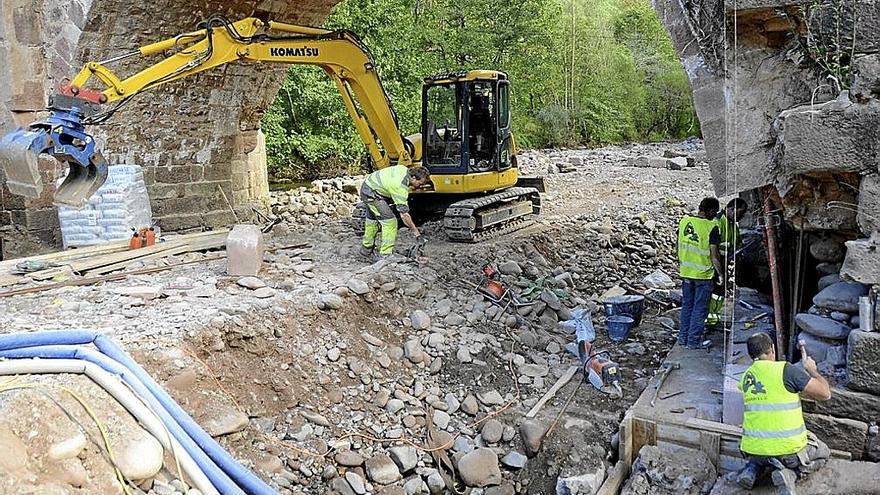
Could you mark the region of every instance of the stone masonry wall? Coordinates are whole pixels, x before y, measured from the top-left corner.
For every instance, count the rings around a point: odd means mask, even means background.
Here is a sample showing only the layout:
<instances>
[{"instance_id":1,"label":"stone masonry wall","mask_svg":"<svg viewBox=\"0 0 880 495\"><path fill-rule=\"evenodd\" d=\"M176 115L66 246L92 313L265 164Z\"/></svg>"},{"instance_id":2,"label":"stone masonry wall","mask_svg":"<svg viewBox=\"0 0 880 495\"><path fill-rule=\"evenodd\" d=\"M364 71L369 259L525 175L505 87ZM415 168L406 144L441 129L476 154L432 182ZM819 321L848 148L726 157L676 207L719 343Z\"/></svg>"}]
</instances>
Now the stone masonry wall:
<instances>
[{"instance_id":1,"label":"stone masonry wall","mask_svg":"<svg viewBox=\"0 0 880 495\"><path fill-rule=\"evenodd\" d=\"M144 165L155 219L164 231L227 225L235 220L220 188L241 217L250 211L249 202L266 195L265 142L258 130L260 118L273 99L286 70L284 66L234 63L147 92L119 111L108 125L91 128L98 139L105 143L104 153L109 162ZM320 24L338 0L263 0L211 1L155 0L151 2L125 2L117 0L9 0L0 3L0 133L5 133L44 114L47 98L64 79L72 77L86 60L102 60L133 50L142 45L194 29L196 23L215 13L236 19L250 15L310 25ZM50 186L38 200L24 200L0 186L0 236L5 254L33 251L57 245L60 236L51 198ZM111 65L112 69L125 76L159 59L155 57ZM60 171L53 160L43 160L44 183L51 184Z\"/></svg>"}]
</instances>

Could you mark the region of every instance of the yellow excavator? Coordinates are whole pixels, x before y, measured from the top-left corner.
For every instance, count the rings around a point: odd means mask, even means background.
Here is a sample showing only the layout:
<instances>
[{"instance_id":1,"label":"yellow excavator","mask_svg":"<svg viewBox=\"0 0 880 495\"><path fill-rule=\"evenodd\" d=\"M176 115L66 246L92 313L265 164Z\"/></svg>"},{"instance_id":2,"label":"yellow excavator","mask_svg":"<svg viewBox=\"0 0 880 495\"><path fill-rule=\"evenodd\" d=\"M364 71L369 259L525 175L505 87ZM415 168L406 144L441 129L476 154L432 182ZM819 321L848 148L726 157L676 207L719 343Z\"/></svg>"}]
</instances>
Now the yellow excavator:
<instances>
[{"instance_id":1,"label":"yellow excavator","mask_svg":"<svg viewBox=\"0 0 880 495\"><path fill-rule=\"evenodd\" d=\"M36 198L42 188L36 157L44 152L69 165L68 175L55 192L55 203L76 206L84 205L107 177L107 165L86 126L104 123L134 97L158 86L235 61L249 62L316 65L322 68L335 84L376 168L397 164L429 168L433 187L411 195L411 207L417 219L421 214L443 215L444 229L451 241L472 242L511 231L530 223L539 212L543 180L538 177L527 178L519 176L511 125L509 80L504 72L485 70L462 71L426 77L423 88L421 133L404 137L391 103L383 88L368 48L352 33L247 18L234 22L216 15L199 24L196 31L181 34L101 62L90 62L49 101L50 117L14 131L0 140L0 163L6 171L8 188L14 193ZM107 67L127 58L159 56L163 59L124 79ZM96 79L101 87L90 87Z\"/></svg>"}]
</instances>

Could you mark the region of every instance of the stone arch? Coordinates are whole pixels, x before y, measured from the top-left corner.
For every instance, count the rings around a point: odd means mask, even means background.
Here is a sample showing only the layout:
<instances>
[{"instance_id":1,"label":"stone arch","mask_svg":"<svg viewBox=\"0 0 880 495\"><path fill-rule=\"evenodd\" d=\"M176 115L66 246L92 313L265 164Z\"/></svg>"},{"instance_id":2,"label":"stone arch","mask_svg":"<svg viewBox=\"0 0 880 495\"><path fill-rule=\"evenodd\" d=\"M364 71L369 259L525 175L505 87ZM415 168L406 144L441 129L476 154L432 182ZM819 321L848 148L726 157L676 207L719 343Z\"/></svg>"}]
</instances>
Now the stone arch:
<instances>
[{"instance_id":1,"label":"stone arch","mask_svg":"<svg viewBox=\"0 0 880 495\"><path fill-rule=\"evenodd\" d=\"M167 231L230 224L234 219L223 193L236 209L248 210L245 205L266 192L264 142L258 130L261 116L271 103L286 72L286 66L234 63L147 92L119 111L109 125L91 129L105 144L105 155L111 163L135 163L145 167L156 221ZM339 0L242 0L232 1L202 0L153 0L149 2L125 2L117 0L11 0L0 3L0 133L32 121L43 113L47 98L64 79L72 76L87 60L102 60L134 49L148 43L194 29L196 22L216 13L235 19L252 16L308 25L320 24ZM46 186L43 197L32 201L10 195L8 191L0 191L0 227L15 225L19 235L23 229L45 244L57 243L57 222L51 204L51 188ZM144 58L112 66L122 75L144 66ZM45 160L45 179L57 172L50 160Z\"/></svg>"}]
</instances>

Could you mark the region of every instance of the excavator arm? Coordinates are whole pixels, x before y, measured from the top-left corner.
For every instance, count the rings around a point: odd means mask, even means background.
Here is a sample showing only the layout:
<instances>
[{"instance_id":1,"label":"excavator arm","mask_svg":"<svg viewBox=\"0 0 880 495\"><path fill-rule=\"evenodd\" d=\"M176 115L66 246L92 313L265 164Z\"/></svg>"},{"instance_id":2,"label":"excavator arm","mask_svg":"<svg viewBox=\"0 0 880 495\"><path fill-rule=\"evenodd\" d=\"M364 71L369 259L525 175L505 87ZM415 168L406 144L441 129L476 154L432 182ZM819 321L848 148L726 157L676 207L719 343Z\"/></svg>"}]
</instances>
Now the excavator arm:
<instances>
[{"instance_id":1,"label":"excavator arm","mask_svg":"<svg viewBox=\"0 0 880 495\"><path fill-rule=\"evenodd\" d=\"M41 188L36 156L47 153L68 164L71 171L56 193L55 202L74 206L84 204L106 178L107 168L91 136L84 131L86 125L103 123L132 98L152 88L236 61L266 63L319 65L334 82L361 138L379 168L395 163L411 166L416 150L412 143L402 136L396 114L383 88L368 50L353 33L287 24L248 18L233 22L221 17L214 17L201 24L201 29L144 46L138 50L101 62L89 62L50 103L51 114L47 120L31 124L27 129L19 129L0 140L0 164L6 169L10 191L34 198ZM126 58L162 56L161 60L126 78L120 77L107 67ZM93 88L95 80L101 85Z\"/></svg>"}]
</instances>

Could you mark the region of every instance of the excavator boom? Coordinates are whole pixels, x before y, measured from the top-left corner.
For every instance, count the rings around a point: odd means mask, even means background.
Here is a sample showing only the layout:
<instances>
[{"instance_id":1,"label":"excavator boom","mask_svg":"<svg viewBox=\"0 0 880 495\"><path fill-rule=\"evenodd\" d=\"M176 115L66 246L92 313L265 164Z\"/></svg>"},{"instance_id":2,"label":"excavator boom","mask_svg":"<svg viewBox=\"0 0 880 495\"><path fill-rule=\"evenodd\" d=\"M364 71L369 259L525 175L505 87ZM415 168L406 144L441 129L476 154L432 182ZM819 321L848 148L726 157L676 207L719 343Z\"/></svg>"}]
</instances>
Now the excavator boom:
<instances>
[{"instance_id":1,"label":"excavator boom","mask_svg":"<svg viewBox=\"0 0 880 495\"><path fill-rule=\"evenodd\" d=\"M105 122L130 99L152 88L235 61L319 65L336 84L359 135L379 168L395 163L411 166L416 148L402 136L396 115L378 76L368 50L353 33L273 22L266 23L256 18L247 18L233 22L217 16L201 24L201 29L147 45L136 51L101 62L88 62L56 99L65 103L51 106L48 118L12 132L0 140L0 165L5 169L11 192L30 197L38 196L42 187L37 161L40 154L48 154L69 166L69 172L54 196L56 203L81 207L107 177L107 166L91 135L86 132L85 126ZM126 78L119 77L106 66L123 59L162 55L161 60ZM107 109L87 116L83 110L94 105L113 105ZM96 89L88 85L95 79L103 86Z\"/></svg>"}]
</instances>

